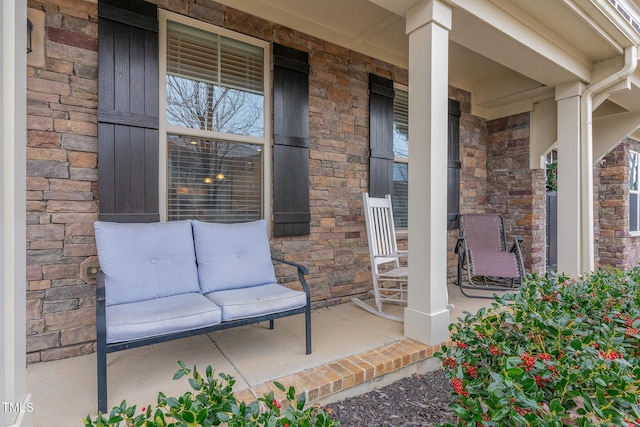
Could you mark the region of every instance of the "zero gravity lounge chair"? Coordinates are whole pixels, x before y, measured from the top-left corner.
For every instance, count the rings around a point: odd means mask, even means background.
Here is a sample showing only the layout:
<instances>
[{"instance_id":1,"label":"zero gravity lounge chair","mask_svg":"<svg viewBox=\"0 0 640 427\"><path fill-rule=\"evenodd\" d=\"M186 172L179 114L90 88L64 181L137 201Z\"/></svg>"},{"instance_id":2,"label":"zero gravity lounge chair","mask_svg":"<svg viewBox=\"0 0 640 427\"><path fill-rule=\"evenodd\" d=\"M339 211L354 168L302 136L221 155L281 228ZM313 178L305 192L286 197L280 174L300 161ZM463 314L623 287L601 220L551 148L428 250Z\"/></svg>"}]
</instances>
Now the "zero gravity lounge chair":
<instances>
[{"instance_id":1,"label":"zero gravity lounge chair","mask_svg":"<svg viewBox=\"0 0 640 427\"><path fill-rule=\"evenodd\" d=\"M469 297L492 298L492 295L478 291L503 291L517 289L522 283L524 272L524 267L522 259L521 243L522 239L516 238L510 250L506 251L506 241L504 223L502 216L498 214L463 214L460 220L460 234L456 248L458 256L458 283L463 294ZM467 280L462 279L465 271ZM475 291L470 293L469 289Z\"/></svg>"},{"instance_id":2,"label":"zero gravity lounge chair","mask_svg":"<svg viewBox=\"0 0 640 427\"><path fill-rule=\"evenodd\" d=\"M393 216L391 198L389 194L384 198L370 198L368 193L363 193L363 199L364 209L373 281L373 293L375 301L375 308L356 298L352 298L353 302L370 312L385 318L402 322L401 318L383 312L382 307L383 302L407 305L408 268L401 265L400 260L407 261L408 251L398 251L397 246Z\"/></svg>"}]
</instances>

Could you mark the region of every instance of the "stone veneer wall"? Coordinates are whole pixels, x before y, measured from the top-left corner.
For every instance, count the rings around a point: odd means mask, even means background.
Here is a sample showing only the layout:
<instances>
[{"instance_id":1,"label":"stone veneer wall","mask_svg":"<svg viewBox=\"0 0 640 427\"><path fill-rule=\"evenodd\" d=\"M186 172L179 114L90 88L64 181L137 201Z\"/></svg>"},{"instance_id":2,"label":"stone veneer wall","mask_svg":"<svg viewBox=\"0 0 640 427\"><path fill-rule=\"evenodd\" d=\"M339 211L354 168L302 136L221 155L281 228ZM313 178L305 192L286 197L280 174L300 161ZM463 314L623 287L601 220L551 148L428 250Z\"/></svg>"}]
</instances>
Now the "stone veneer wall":
<instances>
[{"instance_id":1,"label":"stone veneer wall","mask_svg":"<svg viewBox=\"0 0 640 427\"><path fill-rule=\"evenodd\" d=\"M627 269L637 265L640 260L640 236L631 236L628 231L629 217L629 150L640 152L640 142L627 138L614 148L601 162L597 162L594 168L594 208L596 243L596 258L600 258L597 266Z\"/></svg>"},{"instance_id":2,"label":"stone veneer wall","mask_svg":"<svg viewBox=\"0 0 640 427\"><path fill-rule=\"evenodd\" d=\"M488 195L487 212L501 213L504 218L507 237L507 245L510 246L514 237L523 237L524 262L526 271L541 273L545 272L546 242L545 218L546 212L546 183L544 170L533 170L529 168L530 113L524 113L487 122L488 141L487 156L487 191Z\"/></svg>"},{"instance_id":3,"label":"stone veneer wall","mask_svg":"<svg viewBox=\"0 0 640 427\"><path fill-rule=\"evenodd\" d=\"M28 54L27 81L27 281L27 362L56 359L92 352L95 335L95 291L86 276L86 266L96 264L92 223L97 217L97 4L80 0L29 0L28 5L37 25L34 35L43 34L34 41L35 52Z\"/></svg>"},{"instance_id":4,"label":"stone veneer wall","mask_svg":"<svg viewBox=\"0 0 640 427\"><path fill-rule=\"evenodd\" d=\"M87 275L87 268L98 264L92 222L97 219L98 205L97 170L97 2L89 0L28 0L30 14L40 16L42 25L41 55L30 54L28 69L28 165L27 308L28 318L27 357L29 362L52 360L93 352L95 343L95 309L94 282ZM211 2L192 0L151 0L162 8L262 39L310 52L310 105L311 235L303 237L272 239L272 250L290 260L304 262L310 272L309 281L315 306L339 303L370 288L371 280L361 195L368 187L369 138L368 113L368 74L373 72L403 84L408 84L407 71L360 54Z\"/></svg>"}]
</instances>

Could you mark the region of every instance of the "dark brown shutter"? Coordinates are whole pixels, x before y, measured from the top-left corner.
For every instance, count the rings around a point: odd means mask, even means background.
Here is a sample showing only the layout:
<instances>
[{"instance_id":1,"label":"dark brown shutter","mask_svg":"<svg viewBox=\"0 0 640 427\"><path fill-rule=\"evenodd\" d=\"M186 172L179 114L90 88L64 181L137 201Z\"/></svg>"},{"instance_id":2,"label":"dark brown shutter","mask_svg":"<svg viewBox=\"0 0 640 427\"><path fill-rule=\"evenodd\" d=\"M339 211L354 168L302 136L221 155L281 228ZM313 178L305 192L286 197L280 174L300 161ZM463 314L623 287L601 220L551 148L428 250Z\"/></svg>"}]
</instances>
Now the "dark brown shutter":
<instances>
[{"instance_id":1,"label":"dark brown shutter","mask_svg":"<svg viewBox=\"0 0 640 427\"><path fill-rule=\"evenodd\" d=\"M370 73L369 80L370 92L369 96L370 118L370 157L369 180L369 193L371 197L382 197L393 192L393 162L394 158L393 145L393 102L394 96L393 81Z\"/></svg>"},{"instance_id":2,"label":"dark brown shutter","mask_svg":"<svg viewBox=\"0 0 640 427\"><path fill-rule=\"evenodd\" d=\"M460 105L459 101L449 100L448 113L448 176L447 199L448 216L447 217L447 229L457 229L459 225L460 199L460 175L461 167L459 143L460 128L460 115L461 117Z\"/></svg>"},{"instance_id":3,"label":"dark brown shutter","mask_svg":"<svg viewBox=\"0 0 640 427\"><path fill-rule=\"evenodd\" d=\"M273 85L274 95L274 133L273 196L274 236L310 235L309 182L309 77L308 53L274 43L273 47L274 61L274 81Z\"/></svg>"},{"instance_id":4,"label":"dark brown shutter","mask_svg":"<svg viewBox=\"0 0 640 427\"><path fill-rule=\"evenodd\" d=\"M147 222L159 220L158 163L159 158L158 109L158 26L156 6L139 0L99 0L99 91L98 110L99 216L101 220L125 222Z\"/></svg>"}]
</instances>

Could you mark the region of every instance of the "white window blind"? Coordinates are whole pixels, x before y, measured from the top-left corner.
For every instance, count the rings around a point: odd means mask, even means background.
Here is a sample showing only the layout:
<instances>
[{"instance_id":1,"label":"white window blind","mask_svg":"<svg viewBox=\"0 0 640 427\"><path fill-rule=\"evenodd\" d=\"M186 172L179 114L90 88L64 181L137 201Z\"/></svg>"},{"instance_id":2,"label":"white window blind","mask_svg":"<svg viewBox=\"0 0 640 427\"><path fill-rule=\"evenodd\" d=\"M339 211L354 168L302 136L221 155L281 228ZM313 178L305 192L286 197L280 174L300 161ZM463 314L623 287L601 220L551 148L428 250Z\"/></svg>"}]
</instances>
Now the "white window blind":
<instances>
[{"instance_id":1,"label":"white window blind","mask_svg":"<svg viewBox=\"0 0 640 427\"><path fill-rule=\"evenodd\" d=\"M393 167L392 199L395 227L405 229L408 227L408 167L409 149L408 126L408 93L407 91L396 88L393 104L393 146L395 161Z\"/></svg>"},{"instance_id":2,"label":"white window blind","mask_svg":"<svg viewBox=\"0 0 640 427\"><path fill-rule=\"evenodd\" d=\"M176 76L231 88L244 90L262 94L264 90L263 72L264 66L264 53L262 48L217 34L209 32L171 21L167 21L167 73Z\"/></svg>"},{"instance_id":3,"label":"white window blind","mask_svg":"<svg viewBox=\"0 0 640 427\"><path fill-rule=\"evenodd\" d=\"M234 143L169 135L168 141L169 175L168 220L196 219L214 222L240 222L260 219L262 211L261 201L262 151L259 145Z\"/></svg>"},{"instance_id":4,"label":"white window blind","mask_svg":"<svg viewBox=\"0 0 640 427\"><path fill-rule=\"evenodd\" d=\"M408 126L408 92L406 91L396 89L394 98L393 107L394 145L394 153L395 157L408 158Z\"/></svg>"}]
</instances>

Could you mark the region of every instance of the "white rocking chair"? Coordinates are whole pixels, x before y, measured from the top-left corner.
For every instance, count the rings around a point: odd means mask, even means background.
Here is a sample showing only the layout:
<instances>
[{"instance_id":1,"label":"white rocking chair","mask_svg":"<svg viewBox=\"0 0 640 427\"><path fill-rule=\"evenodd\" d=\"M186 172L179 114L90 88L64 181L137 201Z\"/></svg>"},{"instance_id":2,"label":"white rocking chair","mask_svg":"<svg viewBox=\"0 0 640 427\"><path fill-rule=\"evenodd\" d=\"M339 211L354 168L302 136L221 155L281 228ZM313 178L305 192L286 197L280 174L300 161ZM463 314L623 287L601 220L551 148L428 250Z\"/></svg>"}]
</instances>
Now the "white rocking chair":
<instances>
[{"instance_id":1,"label":"white rocking chair","mask_svg":"<svg viewBox=\"0 0 640 427\"><path fill-rule=\"evenodd\" d=\"M408 258L408 251L398 251L397 245L390 194L383 198L370 198L368 193L364 193L363 200L366 226L369 245L370 258L373 281L373 288L372 293L375 300L375 308L357 298L352 298L352 301L362 308L376 315L392 320L403 322L403 318L382 312L382 302L406 305L407 299L408 268L401 265L400 260Z\"/></svg>"}]
</instances>

